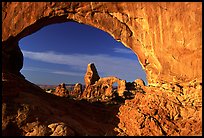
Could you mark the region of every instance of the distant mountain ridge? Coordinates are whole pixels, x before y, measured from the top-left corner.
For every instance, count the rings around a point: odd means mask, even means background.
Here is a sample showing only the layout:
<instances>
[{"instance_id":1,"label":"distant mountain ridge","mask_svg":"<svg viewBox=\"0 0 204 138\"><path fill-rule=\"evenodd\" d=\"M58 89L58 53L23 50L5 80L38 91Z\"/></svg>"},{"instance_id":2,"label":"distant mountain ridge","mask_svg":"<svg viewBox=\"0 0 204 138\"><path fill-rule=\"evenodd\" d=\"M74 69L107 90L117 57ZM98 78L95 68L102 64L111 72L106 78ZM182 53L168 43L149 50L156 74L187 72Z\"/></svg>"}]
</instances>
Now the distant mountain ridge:
<instances>
[{"instance_id":1,"label":"distant mountain ridge","mask_svg":"<svg viewBox=\"0 0 204 138\"><path fill-rule=\"evenodd\" d=\"M43 84L35 84L37 85L43 89L50 89L55 88L59 85L55 85ZM65 86L72 87L74 87L75 84L65 84Z\"/></svg>"}]
</instances>

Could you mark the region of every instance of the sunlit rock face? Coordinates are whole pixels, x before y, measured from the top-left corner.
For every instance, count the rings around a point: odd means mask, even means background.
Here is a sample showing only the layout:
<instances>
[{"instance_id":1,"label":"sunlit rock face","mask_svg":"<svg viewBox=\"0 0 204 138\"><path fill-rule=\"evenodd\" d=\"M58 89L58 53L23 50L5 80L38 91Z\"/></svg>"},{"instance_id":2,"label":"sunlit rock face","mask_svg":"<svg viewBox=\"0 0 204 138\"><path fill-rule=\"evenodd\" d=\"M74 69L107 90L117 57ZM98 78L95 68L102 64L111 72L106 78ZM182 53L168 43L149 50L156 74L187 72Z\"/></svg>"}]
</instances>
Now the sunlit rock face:
<instances>
[{"instance_id":1,"label":"sunlit rock face","mask_svg":"<svg viewBox=\"0 0 204 138\"><path fill-rule=\"evenodd\" d=\"M120 107L118 115L120 122L117 126L121 129L116 128L115 130L119 132L119 135L138 136L166 136L164 135L172 136L191 136L202 135L202 84L196 83L190 83L182 86L178 85L179 84L162 85L158 87L150 87L144 86L142 87L143 91L141 92L137 92L134 99L125 101L125 104Z\"/></svg>"},{"instance_id":2,"label":"sunlit rock face","mask_svg":"<svg viewBox=\"0 0 204 138\"><path fill-rule=\"evenodd\" d=\"M202 43L201 39L202 33L202 3L185 2L164 2L160 3L154 2L112 2L82 2L78 3L72 2L2 2L2 80L3 84L2 115L2 131L3 135L202 135ZM23 78L20 73L23 63L23 58L22 53L18 45L18 41L22 38L33 33L43 27L49 24L65 22L67 21L74 21L92 26L100 29L112 35L116 40L120 41L137 55L142 66L147 74L147 78L149 86L141 86L141 92L136 93L135 99L130 100L126 100L124 104L118 108L106 110L107 107L102 109L89 104L69 102L54 95L43 93L43 91ZM55 126L61 130L66 133L59 133L58 129L54 130Z\"/></svg>"},{"instance_id":3,"label":"sunlit rock face","mask_svg":"<svg viewBox=\"0 0 204 138\"><path fill-rule=\"evenodd\" d=\"M80 97L82 93L82 84L80 83L76 83L72 92L71 90L69 93L69 95L76 97Z\"/></svg>"},{"instance_id":4,"label":"sunlit rock face","mask_svg":"<svg viewBox=\"0 0 204 138\"><path fill-rule=\"evenodd\" d=\"M69 96L69 92L66 88L65 83L62 83L60 84L56 87L54 92L52 93L58 96L64 97L68 97Z\"/></svg>"},{"instance_id":5,"label":"sunlit rock face","mask_svg":"<svg viewBox=\"0 0 204 138\"><path fill-rule=\"evenodd\" d=\"M84 77L85 86L92 85L93 84L101 78L99 76L97 70L94 64L93 63L89 63L91 64L88 64L87 69L87 71Z\"/></svg>"},{"instance_id":6,"label":"sunlit rock face","mask_svg":"<svg viewBox=\"0 0 204 138\"><path fill-rule=\"evenodd\" d=\"M193 80L201 81L202 77L201 64L202 60L201 29L202 31L201 22L201 11L202 7L200 2L194 3L190 2L182 3L167 2L157 3L123 2L111 3L107 2L82 2L78 3L70 2L14 2L10 3L2 3L2 42L10 41L11 42L2 46L7 48L5 49L12 47L13 49L17 48L16 44L12 44L13 40L17 41L26 36L33 33L43 27L49 24L73 20L77 22L87 24L95 27L107 32L117 40L120 41L138 55L138 57L147 74L148 83L151 84L161 81L171 82L175 81L180 82L187 82ZM19 59L19 65L23 60ZM12 41L8 38L14 37Z\"/></svg>"},{"instance_id":7,"label":"sunlit rock face","mask_svg":"<svg viewBox=\"0 0 204 138\"><path fill-rule=\"evenodd\" d=\"M126 91L126 81L113 76L106 77L102 78L99 77L97 70L94 64L95 63L89 63L87 67L87 71L84 77L85 83L85 88L83 92L82 97L83 98L88 99L86 98L92 99L97 97L104 100L106 96L107 97L112 97L113 95L113 84L116 83L118 84L117 91L117 95L122 96L123 96L124 91Z\"/></svg>"}]
</instances>

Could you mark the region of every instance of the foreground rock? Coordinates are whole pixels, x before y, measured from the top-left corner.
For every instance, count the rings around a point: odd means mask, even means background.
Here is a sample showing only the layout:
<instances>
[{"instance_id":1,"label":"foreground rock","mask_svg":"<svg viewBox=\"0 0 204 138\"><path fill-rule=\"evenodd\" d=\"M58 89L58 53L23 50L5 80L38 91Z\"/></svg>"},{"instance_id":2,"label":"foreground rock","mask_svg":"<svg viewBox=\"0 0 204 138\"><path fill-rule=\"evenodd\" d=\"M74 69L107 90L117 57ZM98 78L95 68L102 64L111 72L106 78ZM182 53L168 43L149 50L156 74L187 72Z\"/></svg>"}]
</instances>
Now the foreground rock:
<instances>
[{"instance_id":1,"label":"foreground rock","mask_svg":"<svg viewBox=\"0 0 204 138\"><path fill-rule=\"evenodd\" d=\"M189 136L202 135L202 92L201 84L197 83L192 84L187 84L179 85L183 89L174 89L179 86L176 84L171 84L172 88L156 87L143 87L143 93L137 92L134 99L125 101L125 104L120 107L118 115L120 119L120 123L118 124L119 128L114 129L119 132L119 135L138 136L170 136ZM193 93L195 94L188 94Z\"/></svg>"},{"instance_id":2,"label":"foreground rock","mask_svg":"<svg viewBox=\"0 0 204 138\"><path fill-rule=\"evenodd\" d=\"M114 106L108 107L104 105L100 104L91 104L84 100L76 101L70 99L66 97L62 97L47 93L42 89L31 83L18 77L8 76L12 79L21 84L20 85L12 83L13 87L8 87L7 85L3 85L4 94L10 91L18 91L18 95L13 96L11 95L2 97L2 135L5 136L74 136L97 136L112 135L116 135L116 132L112 129L118 124L119 120L116 116L119 106Z\"/></svg>"},{"instance_id":3,"label":"foreground rock","mask_svg":"<svg viewBox=\"0 0 204 138\"><path fill-rule=\"evenodd\" d=\"M142 92L140 89L137 91L134 99L125 101L124 105L113 105L109 106L97 103L92 103L92 104L82 100L76 101L46 93L42 89L31 83L21 78L11 75L4 74L3 82L7 82L5 78L9 77L21 84L12 83L13 87L8 87L7 85L3 85L4 94L10 91L19 91L17 96L7 95L2 97L2 136L21 136L19 135L27 136L73 136L71 135L80 136L85 136L89 135L94 136L114 135L123 136L142 136L146 135L148 136L152 135L157 136L165 135L174 136L178 135L181 136L187 135L189 136L202 135L202 84L194 82L186 84L172 84L168 87L144 86Z\"/></svg>"}]
</instances>

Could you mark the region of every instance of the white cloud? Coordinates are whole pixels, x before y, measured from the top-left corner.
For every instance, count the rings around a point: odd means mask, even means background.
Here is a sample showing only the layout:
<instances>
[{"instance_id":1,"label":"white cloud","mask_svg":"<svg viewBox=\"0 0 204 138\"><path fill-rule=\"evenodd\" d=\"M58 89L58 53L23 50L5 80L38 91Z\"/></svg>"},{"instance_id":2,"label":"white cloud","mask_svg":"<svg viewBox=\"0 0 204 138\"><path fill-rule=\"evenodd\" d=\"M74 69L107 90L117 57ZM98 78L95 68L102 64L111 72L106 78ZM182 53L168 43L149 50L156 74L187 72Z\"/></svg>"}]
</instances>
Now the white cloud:
<instances>
[{"instance_id":1,"label":"white cloud","mask_svg":"<svg viewBox=\"0 0 204 138\"><path fill-rule=\"evenodd\" d=\"M31 67L25 67L27 68L23 68L22 70L27 71L31 71L44 72L56 74L66 75L71 76L69 75L74 76L84 76L84 74L80 72L74 72L68 71L54 70L45 68Z\"/></svg>"},{"instance_id":2,"label":"white cloud","mask_svg":"<svg viewBox=\"0 0 204 138\"><path fill-rule=\"evenodd\" d=\"M52 70L43 68L33 67L25 67L21 70L32 71L37 71L46 72L50 72Z\"/></svg>"},{"instance_id":3,"label":"white cloud","mask_svg":"<svg viewBox=\"0 0 204 138\"><path fill-rule=\"evenodd\" d=\"M139 69L140 64L135 59L131 59L122 57L116 57L104 54L89 55L85 54L71 54L67 55L53 52L35 52L23 50L22 51L25 58L29 58L31 59L49 63L60 64L68 65L75 69L77 71L83 72L86 71L87 65L89 63L94 63L97 69L99 74L101 77L112 76L116 76L122 79L126 79L130 78L131 79L135 79L142 75L143 77L144 75L143 71L140 67ZM71 75L78 75L74 73L70 72L56 71L52 73L54 73Z\"/></svg>"},{"instance_id":4,"label":"white cloud","mask_svg":"<svg viewBox=\"0 0 204 138\"><path fill-rule=\"evenodd\" d=\"M117 53L130 54L134 54L130 49L118 48L114 48L113 51Z\"/></svg>"},{"instance_id":5,"label":"white cloud","mask_svg":"<svg viewBox=\"0 0 204 138\"><path fill-rule=\"evenodd\" d=\"M70 72L66 71L54 71L51 73L64 75L73 76L82 76L83 78L84 74L75 72L72 72L68 71Z\"/></svg>"}]
</instances>

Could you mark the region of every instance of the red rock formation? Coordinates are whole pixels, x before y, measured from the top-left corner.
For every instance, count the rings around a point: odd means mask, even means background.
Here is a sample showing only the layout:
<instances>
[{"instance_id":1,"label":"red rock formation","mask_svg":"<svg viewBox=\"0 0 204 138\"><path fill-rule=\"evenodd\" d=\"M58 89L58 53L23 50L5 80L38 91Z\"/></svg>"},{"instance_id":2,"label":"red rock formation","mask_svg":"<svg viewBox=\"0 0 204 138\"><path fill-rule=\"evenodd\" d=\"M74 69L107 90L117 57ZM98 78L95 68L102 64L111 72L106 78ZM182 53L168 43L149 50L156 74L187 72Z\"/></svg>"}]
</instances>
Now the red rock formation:
<instances>
[{"instance_id":1,"label":"red rock formation","mask_svg":"<svg viewBox=\"0 0 204 138\"><path fill-rule=\"evenodd\" d=\"M188 82L193 80L202 81L202 45L201 41L202 19L202 4L198 2L197 3L189 2L183 3L175 2L168 3L164 2L134 3L119 2L115 3L105 2L48 2L14 2L12 3L2 2L2 31L3 53L5 49L6 55L14 55L7 49L12 49L13 52L17 48L16 43L22 38L32 33L49 24L58 23L73 20L77 22L90 25L100 29L110 34L117 40L122 42L126 46L136 53L147 74L148 84L154 84L161 81L170 82ZM21 54L16 52L17 61L16 72L21 68L22 60L20 57ZM3 66L12 65L10 60Z\"/></svg>"},{"instance_id":2,"label":"red rock formation","mask_svg":"<svg viewBox=\"0 0 204 138\"><path fill-rule=\"evenodd\" d=\"M202 2L169 2L139 2L133 3L119 2L115 3L105 2L2 2L2 72L3 76L2 80L3 84L2 111L2 131L3 135L65 135L54 129L55 125L50 128L49 125L61 122L65 124L59 124L59 129L63 130L68 135L173 135L202 135L202 43L201 39L202 33ZM22 38L31 34L49 24L71 21L70 20L96 27L112 35L116 40L120 41L137 55L140 62L147 74L147 78L149 87L144 86L136 94L135 99L125 101L125 105L118 107L120 111L116 117L117 111L109 108L95 107L91 104L77 103L70 101L66 101L61 97L45 93L37 86L25 80L20 73L23 63L23 57L18 45L18 41ZM118 134L113 132L114 127Z\"/></svg>"},{"instance_id":3,"label":"red rock formation","mask_svg":"<svg viewBox=\"0 0 204 138\"><path fill-rule=\"evenodd\" d=\"M125 104L121 106L118 116L120 118L119 129L115 129L119 132L119 135L138 136L157 136L166 135L177 136L202 135L201 128L202 130L202 101L201 99L202 95L200 91L201 90L201 84L184 84L182 89L178 89L175 92L174 88L179 84L171 84L172 89L164 87L146 87L148 86L143 87L143 93L137 92L134 99L125 101ZM195 93L193 94L187 94L185 93ZM200 87L199 89L196 88Z\"/></svg>"},{"instance_id":4,"label":"red rock formation","mask_svg":"<svg viewBox=\"0 0 204 138\"><path fill-rule=\"evenodd\" d=\"M141 79L137 79L133 82L136 83L136 86L140 86L141 87L145 86L145 84L143 80Z\"/></svg>"},{"instance_id":5,"label":"red rock formation","mask_svg":"<svg viewBox=\"0 0 204 138\"><path fill-rule=\"evenodd\" d=\"M88 86L90 86L94 84L96 83L94 82L97 82L100 78L98 74L97 70L94 64L93 63L89 63L91 64L88 64L86 73L84 77L85 87L85 89L82 95L82 97L88 97L86 98L90 97L90 92L89 94L90 89L93 89ZM86 89L90 88L89 89L89 90Z\"/></svg>"},{"instance_id":6,"label":"red rock formation","mask_svg":"<svg viewBox=\"0 0 204 138\"><path fill-rule=\"evenodd\" d=\"M18 95L14 97L6 96L8 97L3 97L2 104L2 135L5 136L69 136L97 136L112 135L116 135L116 133L113 129L117 124L119 120L116 116L118 110L118 106L113 107L113 106L108 107L104 105L97 105L91 104L85 101L76 101L66 98L46 93L39 87L19 77L10 76L10 79L14 79L19 83L18 87L20 90ZM13 87L9 87L11 91L16 91L17 86ZM7 92L8 88L7 86L2 86L5 88L4 91Z\"/></svg>"},{"instance_id":7,"label":"red rock formation","mask_svg":"<svg viewBox=\"0 0 204 138\"><path fill-rule=\"evenodd\" d=\"M74 87L73 91L69 92L69 96L70 95L74 97L80 97L82 94L82 84L78 83L76 83Z\"/></svg>"},{"instance_id":8,"label":"red rock formation","mask_svg":"<svg viewBox=\"0 0 204 138\"><path fill-rule=\"evenodd\" d=\"M94 84L92 85L88 85L85 89L83 93L86 93L81 96L84 98L94 98L98 97L102 98L103 101L105 97L112 97L114 92L113 91L113 85L114 83L118 83L118 85L117 92L119 96L123 96L123 93L126 89L126 85L125 81L120 79L116 77L110 76L112 77L107 77L101 78Z\"/></svg>"},{"instance_id":9,"label":"red rock formation","mask_svg":"<svg viewBox=\"0 0 204 138\"><path fill-rule=\"evenodd\" d=\"M117 91L119 96L123 96L123 94L126 89L126 81L124 80L122 80L118 82L118 90Z\"/></svg>"},{"instance_id":10,"label":"red rock formation","mask_svg":"<svg viewBox=\"0 0 204 138\"><path fill-rule=\"evenodd\" d=\"M51 129L53 133L54 134L49 135L52 136L74 136L75 134L75 133L70 127L63 123L55 123L51 124L47 127L51 128Z\"/></svg>"},{"instance_id":11,"label":"red rock formation","mask_svg":"<svg viewBox=\"0 0 204 138\"><path fill-rule=\"evenodd\" d=\"M87 69L87 71L84 77L85 83L85 90L83 92L82 97L85 98L94 98L99 97L103 99L105 99L105 97L112 97L113 93L113 83L118 83L118 85L117 92L119 96L123 96L123 94L126 89L126 81L124 80L122 80L116 77L108 77L100 78L97 72L95 65L92 63L93 64L88 64Z\"/></svg>"},{"instance_id":12,"label":"red rock formation","mask_svg":"<svg viewBox=\"0 0 204 138\"><path fill-rule=\"evenodd\" d=\"M68 97L69 96L69 92L66 88L65 84L63 83L59 85L58 85L55 90L56 91L52 93L58 96L64 97Z\"/></svg>"},{"instance_id":13,"label":"red rock formation","mask_svg":"<svg viewBox=\"0 0 204 138\"><path fill-rule=\"evenodd\" d=\"M97 70L94 64L93 63L89 63L91 64L88 64L87 69L87 71L84 77L85 85L86 86L94 84L94 83L100 79L99 75L98 74Z\"/></svg>"}]
</instances>

